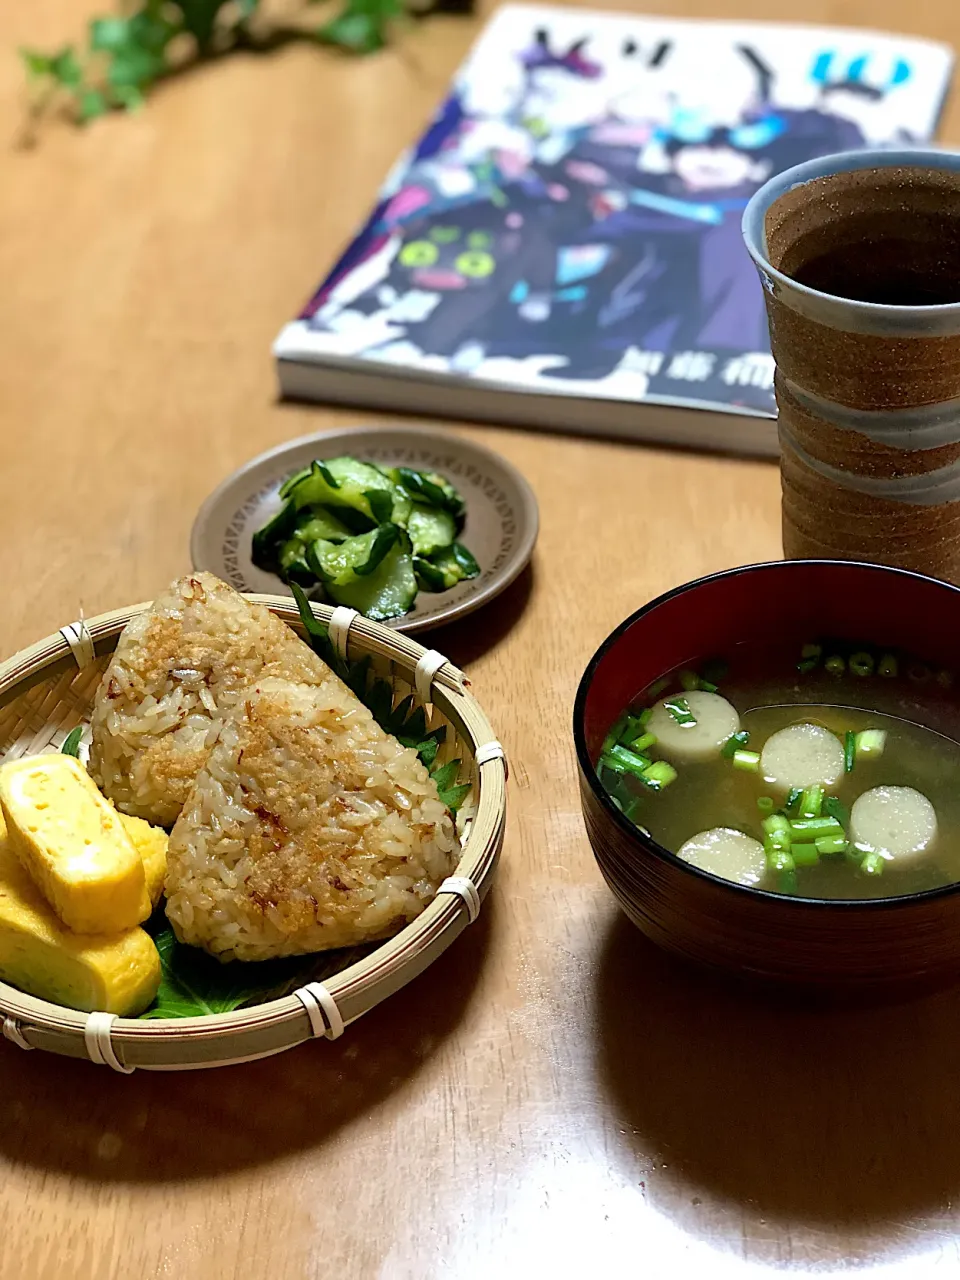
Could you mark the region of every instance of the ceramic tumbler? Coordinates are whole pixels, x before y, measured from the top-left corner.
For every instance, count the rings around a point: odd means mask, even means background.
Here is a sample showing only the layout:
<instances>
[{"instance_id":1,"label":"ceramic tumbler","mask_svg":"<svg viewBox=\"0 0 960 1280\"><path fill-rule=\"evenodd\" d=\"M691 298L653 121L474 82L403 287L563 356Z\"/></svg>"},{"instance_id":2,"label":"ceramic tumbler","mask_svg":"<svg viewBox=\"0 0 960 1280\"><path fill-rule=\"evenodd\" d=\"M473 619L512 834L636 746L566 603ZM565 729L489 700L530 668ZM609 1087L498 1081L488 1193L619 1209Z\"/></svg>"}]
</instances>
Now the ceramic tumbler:
<instances>
[{"instance_id":1,"label":"ceramic tumbler","mask_svg":"<svg viewBox=\"0 0 960 1280\"><path fill-rule=\"evenodd\" d=\"M786 558L853 559L910 568L960 584L960 155L929 150L852 152L803 164L772 179L754 195L743 217L744 238L763 282L776 375L781 457L783 546Z\"/></svg>"}]
</instances>

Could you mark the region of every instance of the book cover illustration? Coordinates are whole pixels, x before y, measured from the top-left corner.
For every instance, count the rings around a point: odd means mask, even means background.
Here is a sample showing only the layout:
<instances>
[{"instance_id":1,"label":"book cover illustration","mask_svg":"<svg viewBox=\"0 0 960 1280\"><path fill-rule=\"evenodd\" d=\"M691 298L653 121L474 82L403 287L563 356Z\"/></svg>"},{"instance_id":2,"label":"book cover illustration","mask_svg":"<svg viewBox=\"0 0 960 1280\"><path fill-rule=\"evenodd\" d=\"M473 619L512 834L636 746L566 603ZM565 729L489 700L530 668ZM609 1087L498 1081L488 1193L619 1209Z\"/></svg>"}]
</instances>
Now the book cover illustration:
<instances>
[{"instance_id":1,"label":"book cover illustration","mask_svg":"<svg viewBox=\"0 0 960 1280\"><path fill-rule=\"evenodd\" d=\"M748 198L774 173L820 155L870 145L923 143L932 135L948 82L951 55L937 44L876 34L773 25L667 21L513 5L496 13L425 134L395 168L365 226L295 323L287 326L275 347L280 358L381 363L410 373L455 375L524 390L703 405L765 415L774 413L772 374L761 288L741 241L740 222Z\"/></svg>"}]
</instances>

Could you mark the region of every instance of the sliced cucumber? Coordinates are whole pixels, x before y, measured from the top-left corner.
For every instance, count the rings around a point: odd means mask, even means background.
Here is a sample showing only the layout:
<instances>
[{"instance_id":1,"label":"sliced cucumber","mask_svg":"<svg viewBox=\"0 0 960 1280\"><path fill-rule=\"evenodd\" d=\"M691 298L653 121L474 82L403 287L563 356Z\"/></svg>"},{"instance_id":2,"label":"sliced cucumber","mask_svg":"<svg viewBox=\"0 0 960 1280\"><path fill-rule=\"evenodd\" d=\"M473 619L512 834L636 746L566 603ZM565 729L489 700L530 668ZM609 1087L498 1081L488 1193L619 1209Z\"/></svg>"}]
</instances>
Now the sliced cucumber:
<instances>
[{"instance_id":1,"label":"sliced cucumber","mask_svg":"<svg viewBox=\"0 0 960 1280\"><path fill-rule=\"evenodd\" d=\"M322 507L306 508L301 514L296 527L296 535L306 544L321 539L333 542L342 541L352 536L352 532L336 515Z\"/></svg>"},{"instance_id":2,"label":"sliced cucumber","mask_svg":"<svg viewBox=\"0 0 960 1280\"><path fill-rule=\"evenodd\" d=\"M448 590L460 582L478 576L480 571L477 562L469 551L461 544L455 542L432 555L430 559L418 558L415 562L416 575L423 589L436 592Z\"/></svg>"},{"instance_id":3,"label":"sliced cucumber","mask_svg":"<svg viewBox=\"0 0 960 1280\"><path fill-rule=\"evenodd\" d=\"M321 583L330 597L378 620L400 616L411 609L419 587L438 593L480 573L475 559L456 539L464 523L465 501L451 482L436 472L403 467L391 470L348 456L316 461L288 478L278 491L284 505L252 538L253 563L288 582L310 587Z\"/></svg>"},{"instance_id":4,"label":"sliced cucumber","mask_svg":"<svg viewBox=\"0 0 960 1280\"><path fill-rule=\"evenodd\" d=\"M319 504L336 509L348 509L358 512L368 520L378 524L391 519L396 491L393 480L376 466L347 456L324 461L315 460L306 476L302 475L289 491L290 497L298 509Z\"/></svg>"},{"instance_id":5,"label":"sliced cucumber","mask_svg":"<svg viewBox=\"0 0 960 1280\"><path fill-rule=\"evenodd\" d=\"M448 511L415 503L412 508L406 527L412 542L414 555L426 557L454 542L457 533L455 519Z\"/></svg>"},{"instance_id":6,"label":"sliced cucumber","mask_svg":"<svg viewBox=\"0 0 960 1280\"><path fill-rule=\"evenodd\" d=\"M284 500L288 498L298 483L310 475L311 467L306 467L297 472L292 475L284 482L279 491L279 497Z\"/></svg>"},{"instance_id":7,"label":"sliced cucumber","mask_svg":"<svg viewBox=\"0 0 960 1280\"><path fill-rule=\"evenodd\" d=\"M279 567L278 546L294 534L298 516L296 505L288 500L278 513L253 535L251 553L251 559L256 566L267 572L276 573Z\"/></svg>"},{"instance_id":8,"label":"sliced cucumber","mask_svg":"<svg viewBox=\"0 0 960 1280\"><path fill-rule=\"evenodd\" d=\"M329 594L337 603L351 607L373 620L382 621L402 616L413 606L418 590L417 580L413 570L413 560L402 541L398 540L372 573L343 586L332 584L328 586Z\"/></svg>"},{"instance_id":9,"label":"sliced cucumber","mask_svg":"<svg viewBox=\"0 0 960 1280\"><path fill-rule=\"evenodd\" d=\"M307 563L319 579L328 585L345 586L372 574L400 537L400 530L394 524L387 524L368 533L350 538L338 543L318 538L306 547Z\"/></svg>"},{"instance_id":10,"label":"sliced cucumber","mask_svg":"<svg viewBox=\"0 0 960 1280\"><path fill-rule=\"evenodd\" d=\"M390 477L417 501L448 511L457 519L463 516L465 509L465 502L456 488L443 476L434 472L421 471L400 467L389 472Z\"/></svg>"},{"instance_id":11,"label":"sliced cucumber","mask_svg":"<svg viewBox=\"0 0 960 1280\"><path fill-rule=\"evenodd\" d=\"M305 546L302 540L296 536L281 544L279 549L277 570L280 577L287 581L295 581L303 585L312 585L317 579L305 556Z\"/></svg>"}]
</instances>

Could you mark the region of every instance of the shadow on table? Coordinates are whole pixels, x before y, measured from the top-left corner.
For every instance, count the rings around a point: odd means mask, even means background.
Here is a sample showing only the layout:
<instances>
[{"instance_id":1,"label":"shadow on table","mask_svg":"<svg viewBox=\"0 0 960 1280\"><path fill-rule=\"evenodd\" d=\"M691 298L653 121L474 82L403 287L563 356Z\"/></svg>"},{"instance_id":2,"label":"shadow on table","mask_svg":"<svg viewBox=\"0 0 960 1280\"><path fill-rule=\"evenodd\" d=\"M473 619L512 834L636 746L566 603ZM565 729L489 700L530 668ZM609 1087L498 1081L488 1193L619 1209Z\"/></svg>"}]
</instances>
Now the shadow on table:
<instances>
[{"instance_id":1,"label":"shadow on table","mask_svg":"<svg viewBox=\"0 0 960 1280\"><path fill-rule=\"evenodd\" d=\"M466 668L480 657L495 650L517 623L527 607L534 585L534 566L529 564L512 584L497 597L472 614L429 633L429 637L418 636L414 637L445 654L457 667Z\"/></svg>"},{"instance_id":2,"label":"shadow on table","mask_svg":"<svg viewBox=\"0 0 960 1280\"><path fill-rule=\"evenodd\" d=\"M318 1146L403 1088L457 1027L470 1005L496 927L494 902L490 899L478 922L420 977L351 1027L338 1042L319 1041L258 1062L220 1069L177 1073L138 1072L123 1078L104 1068L37 1051L27 1053L0 1043L0 1159L99 1181L155 1182L180 1181L226 1173Z\"/></svg>"},{"instance_id":3,"label":"shadow on table","mask_svg":"<svg viewBox=\"0 0 960 1280\"><path fill-rule=\"evenodd\" d=\"M877 1009L801 1007L786 994L758 993L705 976L656 949L621 915L605 940L598 976L598 1077L617 1120L616 1130L638 1158L658 1156L688 1182L749 1207L751 1214L836 1228L869 1223L877 1244L882 1242L884 1221L899 1229L908 1215L945 1208L960 1189L960 992Z\"/></svg>"}]
</instances>

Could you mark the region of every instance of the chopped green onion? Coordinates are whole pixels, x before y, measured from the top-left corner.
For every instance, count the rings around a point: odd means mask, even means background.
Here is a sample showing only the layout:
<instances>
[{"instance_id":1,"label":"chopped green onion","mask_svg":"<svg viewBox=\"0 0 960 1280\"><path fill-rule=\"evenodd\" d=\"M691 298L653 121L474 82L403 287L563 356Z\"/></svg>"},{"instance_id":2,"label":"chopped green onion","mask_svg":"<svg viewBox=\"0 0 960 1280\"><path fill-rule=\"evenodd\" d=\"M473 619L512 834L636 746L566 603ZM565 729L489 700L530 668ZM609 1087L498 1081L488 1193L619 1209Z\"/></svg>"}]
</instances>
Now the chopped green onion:
<instances>
[{"instance_id":1,"label":"chopped green onion","mask_svg":"<svg viewBox=\"0 0 960 1280\"><path fill-rule=\"evenodd\" d=\"M872 851L865 854L860 863L860 872L869 876L878 876L882 874L884 867L884 858L877 851Z\"/></svg>"},{"instance_id":2,"label":"chopped green onion","mask_svg":"<svg viewBox=\"0 0 960 1280\"><path fill-rule=\"evenodd\" d=\"M877 758L883 754L887 735L885 730L864 730L856 735L855 748L857 759Z\"/></svg>"},{"instance_id":3,"label":"chopped green onion","mask_svg":"<svg viewBox=\"0 0 960 1280\"><path fill-rule=\"evenodd\" d=\"M602 748L602 754L606 754L618 741L624 729L628 725L629 718L626 714L622 714L614 723L611 727L604 740Z\"/></svg>"},{"instance_id":4,"label":"chopped green onion","mask_svg":"<svg viewBox=\"0 0 960 1280\"><path fill-rule=\"evenodd\" d=\"M766 836L773 837L779 834L789 842L790 834L790 823L782 814L772 814L762 820L761 826Z\"/></svg>"},{"instance_id":5,"label":"chopped green onion","mask_svg":"<svg viewBox=\"0 0 960 1280\"><path fill-rule=\"evenodd\" d=\"M891 654L886 654L882 656L877 668L877 671L880 676L886 678L896 678L898 674L898 663L896 657Z\"/></svg>"},{"instance_id":6,"label":"chopped green onion","mask_svg":"<svg viewBox=\"0 0 960 1280\"><path fill-rule=\"evenodd\" d=\"M642 732L643 726L638 716L627 715L625 723L619 735L618 740L625 745L629 745L630 741Z\"/></svg>"},{"instance_id":7,"label":"chopped green onion","mask_svg":"<svg viewBox=\"0 0 960 1280\"><path fill-rule=\"evenodd\" d=\"M797 867L805 867L814 866L819 863L819 855L816 843L795 843L791 845L791 854Z\"/></svg>"},{"instance_id":8,"label":"chopped green onion","mask_svg":"<svg viewBox=\"0 0 960 1280\"><path fill-rule=\"evenodd\" d=\"M827 796L823 802L822 811L831 817L836 819L841 825L845 827L849 825L850 816L848 808L837 797Z\"/></svg>"},{"instance_id":9,"label":"chopped green onion","mask_svg":"<svg viewBox=\"0 0 960 1280\"><path fill-rule=\"evenodd\" d=\"M671 784L678 776L675 768L666 761L660 760L652 763L643 771L642 778L646 785L655 790L659 790Z\"/></svg>"},{"instance_id":10,"label":"chopped green onion","mask_svg":"<svg viewBox=\"0 0 960 1280\"><path fill-rule=\"evenodd\" d=\"M797 670L803 673L807 673L815 669L819 664L822 653L822 646L814 643L810 643L804 645L801 651L801 659L797 664Z\"/></svg>"},{"instance_id":11,"label":"chopped green onion","mask_svg":"<svg viewBox=\"0 0 960 1280\"><path fill-rule=\"evenodd\" d=\"M657 743L657 738L655 734L651 733L644 733L629 744L632 749L637 752L642 753Z\"/></svg>"},{"instance_id":12,"label":"chopped green onion","mask_svg":"<svg viewBox=\"0 0 960 1280\"><path fill-rule=\"evenodd\" d=\"M700 682L699 677L695 672L688 670L680 671L679 680L682 688L687 692L696 691L699 687Z\"/></svg>"},{"instance_id":13,"label":"chopped green onion","mask_svg":"<svg viewBox=\"0 0 960 1280\"><path fill-rule=\"evenodd\" d=\"M794 871L795 863L790 851L785 849L770 845L765 842L765 849L767 865L770 870L776 873L787 871Z\"/></svg>"},{"instance_id":14,"label":"chopped green onion","mask_svg":"<svg viewBox=\"0 0 960 1280\"><path fill-rule=\"evenodd\" d=\"M756 752L747 750L736 750L732 757L732 763L735 768L745 771L756 772L759 770L760 758L760 754Z\"/></svg>"},{"instance_id":15,"label":"chopped green onion","mask_svg":"<svg viewBox=\"0 0 960 1280\"><path fill-rule=\"evenodd\" d=\"M641 711L638 717L641 725L646 725L649 721L653 713L653 709L648 707Z\"/></svg>"},{"instance_id":16,"label":"chopped green onion","mask_svg":"<svg viewBox=\"0 0 960 1280\"><path fill-rule=\"evenodd\" d=\"M789 811L795 808L802 796L803 792L801 788L792 788L789 793L784 808Z\"/></svg>"},{"instance_id":17,"label":"chopped green onion","mask_svg":"<svg viewBox=\"0 0 960 1280\"><path fill-rule=\"evenodd\" d=\"M763 813L772 814L775 806L773 798L766 796L757 797L757 808Z\"/></svg>"},{"instance_id":18,"label":"chopped green onion","mask_svg":"<svg viewBox=\"0 0 960 1280\"><path fill-rule=\"evenodd\" d=\"M702 664L702 670L704 678L719 684L726 676L729 670L729 666L723 659L708 659L708 660Z\"/></svg>"},{"instance_id":19,"label":"chopped green onion","mask_svg":"<svg viewBox=\"0 0 960 1280\"><path fill-rule=\"evenodd\" d=\"M826 670L830 673L838 676L844 674L846 667L844 660L840 655L831 655L824 664Z\"/></svg>"},{"instance_id":20,"label":"chopped green onion","mask_svg":"<svg viewBox=\"0 0 960 1280\"><path fill-rule=\"evenodd\" d=\"M697 721L690 709L686 698L680 696L665 700L664 707L679 726L683 727L692 727L696 725Z\"/></svg>"},{"instance_id":21,"label":"chopped green onion","mask_svg":"<svg viewBox=\"0 0 960 1280\"><path fill-rule=\"evenodd\" d=\"M618 744L606 755L605 760L612 760L624 770L640 777L652 762L649 758L636 753Z\"/></svg>"},{"instance_id":22,"label":"chopped green onion","mask_svg":"<svg viewBox=\"0 0 960 1280\"><path fill-rule=\"evenodd\" d=\"M750 735L749 731L741 730L730 737L726 742L721 751L721 756L727 759L731 759L739 748L746 747L750 740Z\"/></svg>"},{"instance_id":23,"label":"chopped green onion","mask_svg":"<svg viewBox=\"0 0 960 1280\"><path fill-rule=\"evenodd\" d=\"M823 799L823 787L817 783L803 791L799 807L799 817L807 819L816 818L820 816Z\"/></svg>"},{"instance_id":24,"label":"chopped green onion","mask_svg":"<svg viewBox=\"0 0 960 1280\"><path fill-rule=\"evenodd\" d=\"M867 677L873 674L874 668L874 658L868 651L859 651L851 655L849 662L849 667L852 674L861 677Z\"/></svg>"},{"instance_id":25,"label":"chopped green onion","mask_svg":"<svg viewBox=\"0 0 960 1280\"><path fill-rule=\"evenodd\" d=\"M789 826L792 837L796 839L806 838L810 839L820 835L834 834L842 831L841 824L833 817L819 817L812 819L795 819L790 821Z\"/></svg>"},{"instance_id":26,"label":"chopped green onion","mask_svg":"<svg viewBox=\"0 0 960 1280\"><path fill-rule=\"evenodd\" d=\"M658 680L651 685L646 692L648 697L655 699L670 686L670 678L665 677Z\"/></svg>"},{"instance_id":27,"label":"chopped green onion","mask_svg":"<svg viewBox=\"0 0 960 1280\"><path fill-rule=\"evenodd\" d=\"M716 693L718 692L718 686L711 682L701 678L698 683L698 689L705 692Z\"/></svg>"},{"instance_id":28,"label":"chopped green onion","mask_svg":"<svg viewBox=\"0 0 960 1280\"><path fill-rule=\"evenodd\" d=\"M848 846L845 838L842 834L835 836L824 836L818 837L815 841L816 849L821 856L826 856L837 855L845 853Z\"/></svg>"},{"instance_id":29,"label":"chopped green onion","mask_svg":"<svg viewBox=\"0 0 960 1280\"><path fill-rule=\"evenodd\" d=\"M780 893L790 895L799 893L799 888L795 869L778 873L777 882L777 888Z\"/></svg>"},{"instance_id":30,"label":"chopped green onion","mask_svg":"<svg viewBox=\"0 0 960 1280\"><path fill-rule=\"evenodd\" d=\"M853 771L856 755L856 744L857 738L853 731L848 730L845 734L844 741L844 764L845 772L849 773Z\"/></svg>"}]
</instances>

